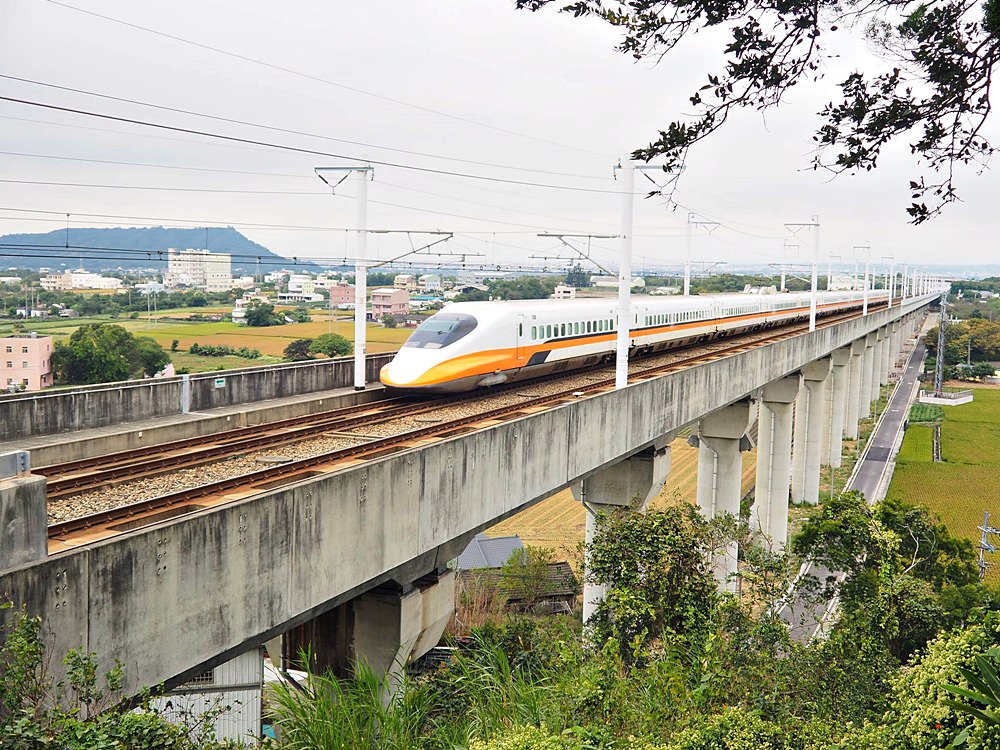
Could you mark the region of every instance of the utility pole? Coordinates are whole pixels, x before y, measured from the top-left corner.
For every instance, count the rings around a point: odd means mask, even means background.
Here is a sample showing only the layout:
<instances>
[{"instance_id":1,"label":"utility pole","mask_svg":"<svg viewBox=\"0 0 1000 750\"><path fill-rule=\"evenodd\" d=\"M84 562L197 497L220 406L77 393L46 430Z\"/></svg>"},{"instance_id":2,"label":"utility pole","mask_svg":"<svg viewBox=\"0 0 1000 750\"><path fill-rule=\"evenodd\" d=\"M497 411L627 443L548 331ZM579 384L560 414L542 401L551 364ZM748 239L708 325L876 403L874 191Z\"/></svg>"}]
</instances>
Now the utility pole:
<instances>
[{"instance_id":1,"label":"utility pole","mask_svg":"<svg viewBox=\"0 0 1000 750\"><path fill-rule=\"evenodd\" d=\"M366 388L366 366L365 359L367 311L367 182L372 178L374 170L371 165L355 167L331 167L315 168L316 175L333 190L353 172L356 176L357 190L357 229L355 280L354 339L354 388L357 392ZM343 177L335 183L329 182L324 176L324 172L344 173Z\"/></svg>"},{"instance_id":2,"label":"utility pole","mask_svg":"<svg viewBox=\"0 0 1000 750\"><path fill-rule=\"evenodd\" d=\"M855 255L858 250L864 250L864 265L863 290L863 316L867 316L868 312L869 294L869 289L870 244L854 246Z\"/></svg>"},{"instance_id":3,"label":"utility pole","mask_svg":"<svg viewBox=\"0 0 1000 750\"><path fill-rule=\"evenodd\" d=\"M624 388L628 382L628 361L631 317L630 302L632 247L633 224L635 162L627 159L621 168L622 178L622 208L620 242L620 251L618 295L618 328L617 335L615 385L616 389ZM689 285L686 279L685 294Z\"/></svg>"},{"instance_id":4,"label":"utility pole","mask_svg":"<svg viewBox=\"0 0 1000 750\"><path fill-rule=\"evenodd\" d=\"M833 260L835 258L842 260L842 256L838 254L830 253L828 255L828 267L827 284L826 288L828 292L832 290Z\"/></svg>"},{"instance_id":5,"label":"utility pole","mask_svg":"<svg viewBox=\"0 0 1000 750\"><path fill-rule=\"evenodd\" d=\"M990 512L984 512L983 525L977 528L981 531L981 537L979 545L978 561L979 575L980 580L984 580L988 564L985 557L986 553L996 553L997 547L991 542L991 537L996 534L1000 534L1000 530L989 525Z\"/></svg>"},{"instance_id":6,"label":"utility pole","mask_svg":"<svg viewBox=\"0 0 1000 750\"><path fill-rule=\"evenodd\" d=\"M786 223L785 227L794 234L801 229L808 227L814 228L814 243L811 276L810 312L809 319L809 332L814 331L816 327L818 284L818 269L820 250L820 238L819 233L820 225L818 215L813 215L810 222L802 223Z\"/></svg>"},{"instance_id":7,"label":"utility pole","mask_svg":"<svg viewBox=\"0 0 1000 750\"><path fill-rule=\"evenodd\" d=\"M685 270L683 296L690 296L691 269L693 250L693 226L703 226L708 227L708 232L710 233L719 226L719 222L701 221L695 220L695 213L689 213L687 219L687 254L685 264Z\"/></svg>"},{"instance_id":8,"label":"utility pole","mask_svg":"<svg viewBox=\"0 0 1000 750\"><path fill-rule=\"evenodd\" d=\"M946 311L947 299L946 293L941 296L940 308L938 342L937 347L935 369L935 396L942 397L943 370L945 357L945 332L947 315Z\"/></svg>"},{"instance_id":9,"label":"utility pole","mask_svg":"<svg viewBox=\"0 0 1000 750\"><path fill-rule=\"evenodd\" d=\"M782 259L780 283L780 292L786 292L787 255L788 250L793 249L796 256L798 255L799 245L786 238L783 243L782 252Z\"/></svg>"}]
</instances>

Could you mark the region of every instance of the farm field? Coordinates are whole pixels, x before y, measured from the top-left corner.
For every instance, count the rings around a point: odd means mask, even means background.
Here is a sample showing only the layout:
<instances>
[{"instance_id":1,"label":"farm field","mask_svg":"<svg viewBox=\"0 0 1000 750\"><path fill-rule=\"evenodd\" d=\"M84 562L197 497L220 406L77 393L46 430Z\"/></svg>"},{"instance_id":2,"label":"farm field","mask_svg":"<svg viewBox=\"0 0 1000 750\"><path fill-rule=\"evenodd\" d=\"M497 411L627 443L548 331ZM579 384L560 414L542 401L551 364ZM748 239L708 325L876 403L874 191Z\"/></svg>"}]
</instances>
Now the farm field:
<instances>
[{"instance_id":1,"label":"farm field","mask_svg":"<svg viewBox=\"0 0 1000 750\"><path fill-rule=\"evenodd\" d=\"M941 429L941 444L942 462L934 463L930 453L930 428L914 425L907 430L887 496L926 506L941 518L952 533L978 542L983 512L1000 513L1000 452L997 448L1000 440L1000 389L975 388L975 398L972 403L956 406L945 406Z\"/></svg>"},{"instance_id":2,"label":"farm field","mask_svg":"<svg viewBox=\"0 0 1000 750\"><path fill-rule=\"evenodd\" d=\"M52 335L56 341L67 338L82 325L93 323L109 323L119 325L137 336L147 336L157 341L164 349L169 350L174 340L178 341L178 351L170 354L176 369L187 368L192 372L216 370L221 365L228 369L282 362L284 348L293 340L314 338L331 331L353 341L353 318L335 315L332 320L326 310L311 310L312 321L308 323L294 323L268 327L248 327L225 321L184 320L194 314L215 314L232 311L230 307L209 307L185 308L163 312L151 320L144 315L135 319L126 317L112 318L108 316L35 320L26 322L24 331L36 331L41 335ZM367 352L372 353L396 351L413 331L408 328L391 329L370 323L367 327ZM259 350L264 357L250 360L235 357L205 357L186 353L195 342L201 345L226 345L236 348L245 347ZM0 336L13 334L13 322L0 323Z\"/></svg>"}]
</instances>

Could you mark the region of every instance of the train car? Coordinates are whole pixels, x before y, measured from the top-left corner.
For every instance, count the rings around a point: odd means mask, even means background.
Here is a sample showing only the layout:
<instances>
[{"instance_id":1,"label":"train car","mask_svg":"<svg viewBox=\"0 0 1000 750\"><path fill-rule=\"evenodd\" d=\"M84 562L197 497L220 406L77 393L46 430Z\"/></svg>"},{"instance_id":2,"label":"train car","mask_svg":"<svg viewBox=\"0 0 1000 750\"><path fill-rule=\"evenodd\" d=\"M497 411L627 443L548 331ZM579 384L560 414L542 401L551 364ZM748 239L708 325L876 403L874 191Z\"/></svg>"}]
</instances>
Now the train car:
<instances>
[{"instance_id":1,"label":"train car","mask_svg":"<svg viewBox=\"0 0 1000 750\"><path fill-rule=\"evenodd\" d=\"M390 363L381 369L380 381L393 390L434 393L456 393L535 377L614 360L617 334L615 299L455 302L429 318L416 329ZM633 297L630 329L630 355L659 352L809 319L810 296L809 292L766 295L736 294L657 298ZM840 313L863 305L859 292L819 292L817 303L817 317ZM870 293L869 307L886 303L884 292Z\"/></svg>"}]
</instances>

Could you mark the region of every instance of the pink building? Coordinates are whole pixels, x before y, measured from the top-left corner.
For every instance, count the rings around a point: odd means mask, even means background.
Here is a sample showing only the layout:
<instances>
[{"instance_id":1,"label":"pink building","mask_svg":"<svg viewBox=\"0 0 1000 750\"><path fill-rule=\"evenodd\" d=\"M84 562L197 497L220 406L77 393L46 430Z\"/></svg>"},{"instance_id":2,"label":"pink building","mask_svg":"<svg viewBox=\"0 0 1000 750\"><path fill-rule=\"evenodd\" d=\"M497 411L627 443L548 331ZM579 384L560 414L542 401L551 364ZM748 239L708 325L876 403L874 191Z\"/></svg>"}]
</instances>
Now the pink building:
<instances>
[{"instance_id":1,"label":"pink building","mask_svg":"<svg viewBox=\"0 0 1000 750\"><path fill-rule=\"evenodd\" d=\"M38 390L52 385L51 360L53 340L51 336L38 336L34 334L0 337L0 387L5 388L12 385L22 385L28 390Z\"/></svg>"},{"instance_id":2,"label":"pink building","mask_svg":"<svg viewBox=\"0 0 1000 750\"><path fill-rule=\"evenodd\" d=\"M355 288L353 285L349 285L345 283L338 283L325 288L330 296L329 305L337 305L350 303L354 303Z\"/></svg>"},{"instance_id":3,"label":"pink building","mask_svg":"<svg viewBox=\"0 0 1000 750\"><path fill-rule=\"evenodd\" d=\"M383 288L372 291L371 300L372 319L377 321L387 314L391 314L398 317L407 315L410 311L409 299L410 300L409 292L404 289Z\"/></svg>"}]
</instances>

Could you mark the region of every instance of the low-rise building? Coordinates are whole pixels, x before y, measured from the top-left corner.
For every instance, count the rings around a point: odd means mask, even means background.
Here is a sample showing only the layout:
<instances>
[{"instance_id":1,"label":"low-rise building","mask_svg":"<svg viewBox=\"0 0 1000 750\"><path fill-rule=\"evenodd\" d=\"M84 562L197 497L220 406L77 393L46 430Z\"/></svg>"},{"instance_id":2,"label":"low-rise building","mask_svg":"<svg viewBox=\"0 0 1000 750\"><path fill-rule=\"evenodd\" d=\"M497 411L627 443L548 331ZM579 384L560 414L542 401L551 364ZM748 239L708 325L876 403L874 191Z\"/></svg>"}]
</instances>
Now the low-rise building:
<instances>
[{"instance_id":1,"label":"low-rise building","mask_svg":"<svg viewBox=\"0 0 1000 750\"><path fill-rule=\"evenodd\" d=\"M245 324L246 320L246 307L254 300L265 303L270 301L266 294L261 293L259 289L255 289L252 293L244 295L234 301L234 308L231 316L234 323L241 324Z\"/></svg>"},{"instance_id":2,"label":"low-rise building","mask_svg":"<svg viewBox=\"0 0 1000 750\"><path fill-rule=\"evenodd\" d=\"M0 338L0 385L6 388L17 387L29 390L39 390L52 384L51 360L53 341L52 336L42 336L32 333L25 335L16 335Z\"/></svg>"},{"instance_id":3,"label":"low-rise building","mask_svg":"<svg viewBox=\"0 0 1000 750\"><path fill-rule=\"evenodd\" d=\"M342 281L335 284L329 285L325 288L329 295L329 302L331 306L335 306L347 303L353 303L355 294L355 287Z\"/></svg>"},{"instance_id":4,"label":"low-rise building","mask_svg":"<svg viewBox=\"0 0 1000 750\"><path fill-rule=\"evenodd\" d=\"M19 285L22 281L22 277L16 276L0 276L0 285L4 285L13 286Z\"/></svg>"},{"instance_id":5,"label":"low-rise building","mask_svg":"<svg viewBox=\"0 0 1000 750\"><path fill-rule=\"evenodd\" d=\"M440 276L432 274L424 274L419 277L417 282L418 288L424 291L438 291L442 289L442 282Z\"/></svg>"},{"instance_id":6,"label":"low-rise building","mask_svg":"<svg viewBox=\"0 0 1000 750\"><path fill-rule=\"evenodd\" d=\"M608 288L611 287L618 288L618 278L614 276L595 275L590 278L591 284L596 287ZM645 280L641 277L634 277L631 281L630 288L645 288Z\"/></svg>"},{"instance_id":7,"label":"low-rise building","mask_svg":"<svg viewBox=\"0 0 1000 750\"><path fill-rule=\"evenodd\" d=\"M552 297L557 300L576 299L576 287L559 283L554 289Z\"/></svg>"},{"instance_id":8,"label":"low-rise building","mask_svg":"<svg viewBox=\"0 0 1000 750\"><path fill-rule=\"evenodd\" d=\"M400 289L410 291L415 291L418 287L418 282L416 277L410 274L399 274L394 277L393 286L396 289Z\"/></svg>"},{"instance_id":9,"label":"low-rise building","mask_svg":"<svg viewBox=\"0 0 1000 750\"><path fill-rule=\"evenodd\" d=\"M410 309L410 299L409 292L404 289L390 288L382 288L373 290L371 297L371 312L373 320L379 320L385 315L390 314L398 317L406 315Z\"/></svg>"},{"instance_id":10,"label":"low-rise building","mask_svg":"<svg viewBox=\"0 0 1000 750\"><path fill-rule=\"evenodd\" d=\"M296 292L283 292L277 294L277 302L282 303L318 302L324 301L324 297L320 294L316 293Z\"/></svg>"}]
</instances>

